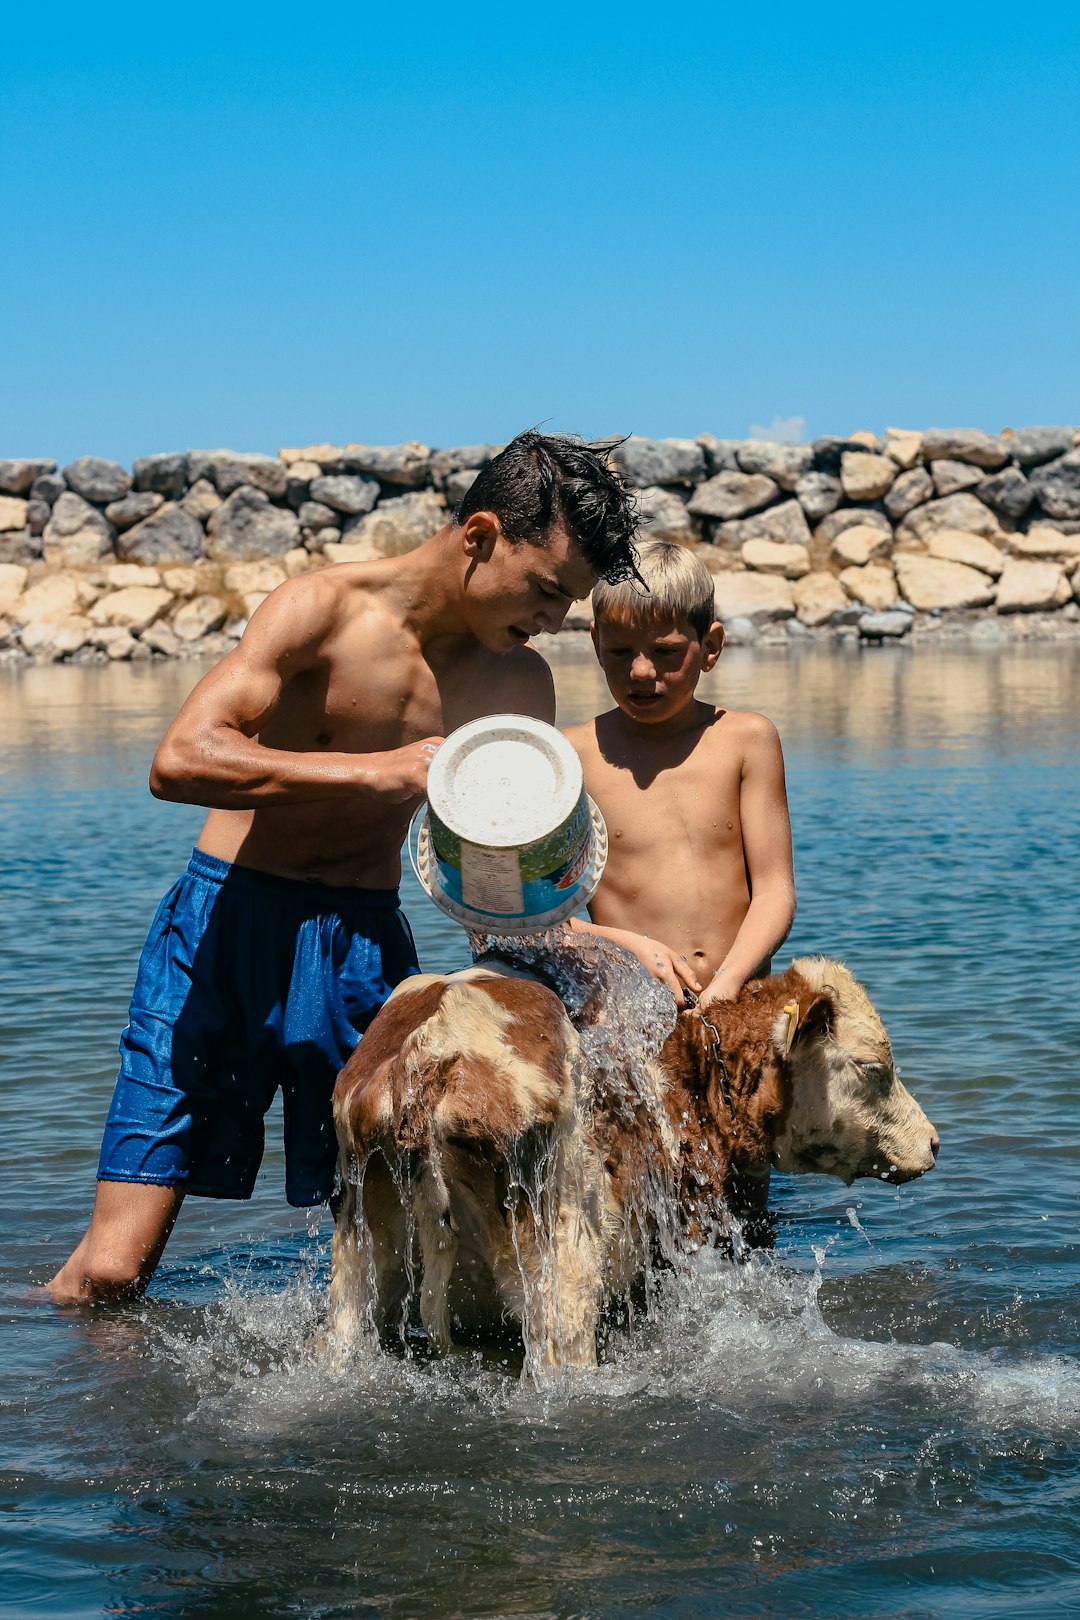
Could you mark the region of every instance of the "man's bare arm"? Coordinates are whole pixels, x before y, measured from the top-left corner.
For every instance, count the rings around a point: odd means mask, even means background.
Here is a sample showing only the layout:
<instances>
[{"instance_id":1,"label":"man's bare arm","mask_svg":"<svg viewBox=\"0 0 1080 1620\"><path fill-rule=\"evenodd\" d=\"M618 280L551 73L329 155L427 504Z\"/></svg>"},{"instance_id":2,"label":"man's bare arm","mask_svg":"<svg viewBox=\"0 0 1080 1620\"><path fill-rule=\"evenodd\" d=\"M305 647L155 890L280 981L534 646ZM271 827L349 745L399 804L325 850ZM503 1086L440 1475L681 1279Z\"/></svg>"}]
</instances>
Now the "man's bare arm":
<instances>
[{"instance_id":1,"label":"man's bare arm","mask_svg":"<svg viewBox=\"0 0 1080 1620\"><path fill-rule=\"evenodd\" d=\"M279 587L256 611L239 645L197 684L163 737L151 767L150 785L155 797L214 808L239 809L349 797L394 803L406 801L423 793L431 755L440 738L431 738L384 753L302 752L266 747L256 738L274 714L286 683L302 671L318 666L336 623L338 595L322 581L303 580Z\"/></svg>"},{"instance_id":2,"label":"man's bare arm","mask_svg":"<svg viewBox=\"0 0 1080 1620\"><path fill-rule=\"evenodd\" d=\"M776 730L764 717L754 716L745 751L740 789L740 818L752 900L734 941L701 998L703 1007L713 1000L732 999L752 975L769 959L788 935L795 915L796 905L790 825L781 746Z\"/></svg>"}]
</instances>

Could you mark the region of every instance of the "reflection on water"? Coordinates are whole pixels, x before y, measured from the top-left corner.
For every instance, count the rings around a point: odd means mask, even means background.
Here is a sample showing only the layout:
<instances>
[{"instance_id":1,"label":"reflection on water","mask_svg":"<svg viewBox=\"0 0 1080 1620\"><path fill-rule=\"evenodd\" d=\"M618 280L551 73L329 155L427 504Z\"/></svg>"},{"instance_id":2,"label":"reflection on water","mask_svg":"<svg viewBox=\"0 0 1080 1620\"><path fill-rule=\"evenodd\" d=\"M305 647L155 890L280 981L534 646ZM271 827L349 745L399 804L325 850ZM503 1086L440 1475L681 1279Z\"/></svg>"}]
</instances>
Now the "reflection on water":
<instances>
[{"instance_id":1,"label":"reflection on water","mask_svg":"<svg viewBox=\"0 0 1080 1620\"><path fill-rule=\"evenodd\" d=\"M908 1188L777 1177L778 1251L737 1270L708 1254L600 1370L538 1393L470 1354L437 1365L368 1356L335 1374L308 1347L326 1294L329 1224L281 1204L281 1152L272 1145L251 1205L190 1201L149 1298L137 1308L86 1315L43 1308L27 1291L73 1244L85 1214L133 968L153 906L185 857L201 812L150 801L145 776L159 734L199 672L190 664L0 671L0 1203L4 1337L1 1446L8 1613L77 1616L132 1612L215 1616L736 1614L917 1615L1079 1611L1080 1389L1080 1001L1072 994L1080 792L1076 723L1080 648L1024 645L1000 649L730 649L707 684L708 696L769 713L785 738L801 904L789 954L820 948L848 959L881 1008L906 1079L942 1132L940 1168ZM558 645L557 689L567 723L607 700L589 648ZM404 887L426 967L460 965L463 936L406 878Z\"/></svg>"}]
</instances>

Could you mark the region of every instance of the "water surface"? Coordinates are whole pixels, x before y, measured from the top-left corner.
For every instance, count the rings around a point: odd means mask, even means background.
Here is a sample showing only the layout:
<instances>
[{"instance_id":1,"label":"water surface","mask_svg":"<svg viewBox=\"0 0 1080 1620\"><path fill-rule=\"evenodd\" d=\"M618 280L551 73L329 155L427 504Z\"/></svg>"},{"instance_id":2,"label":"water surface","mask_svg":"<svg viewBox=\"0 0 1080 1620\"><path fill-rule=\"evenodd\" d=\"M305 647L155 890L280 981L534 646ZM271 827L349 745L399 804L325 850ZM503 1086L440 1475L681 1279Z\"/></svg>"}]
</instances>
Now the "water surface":
<instances>
[{"instance_id":1,"label":"water surface","mask_svg":"<svg viewBox=\"0 0 1080 1620\"><path fill-rule=\"evenodd\" d=\"M992 651L895 648L728 651L706 687L717 699L769 713L785 739L801 909L786 956L813 949L844 957L873 993L908 1083L942 1132L940 1168L908 1188L777 1177L778 1249L741 1269L710 1256L605 1366L541 1394L469 1354L431 1365L379 1357L334 1376L304 1348L323 1307L329 1223L284 1206L275 1133L251 1204L190 1200L145 1302L112 1312L58 1312L31 1293L81 1236L136 958L156 902L186 857L200 812L152 802L144 784L155 742L199 671L188 665L0 671L0 1299L4 1328L0 1383L0 1614L80 1617L112 1612L225 1617L437 1616L1011 1615L1080 1613L1080 1001L1075 982L1080 790L1077 648L1030 645ZM604 693L587 649L555 648L564 721L595 711ZM425 968L464 962L462 934L415 892L404 885Z\"/></svg>"}]
</instances>

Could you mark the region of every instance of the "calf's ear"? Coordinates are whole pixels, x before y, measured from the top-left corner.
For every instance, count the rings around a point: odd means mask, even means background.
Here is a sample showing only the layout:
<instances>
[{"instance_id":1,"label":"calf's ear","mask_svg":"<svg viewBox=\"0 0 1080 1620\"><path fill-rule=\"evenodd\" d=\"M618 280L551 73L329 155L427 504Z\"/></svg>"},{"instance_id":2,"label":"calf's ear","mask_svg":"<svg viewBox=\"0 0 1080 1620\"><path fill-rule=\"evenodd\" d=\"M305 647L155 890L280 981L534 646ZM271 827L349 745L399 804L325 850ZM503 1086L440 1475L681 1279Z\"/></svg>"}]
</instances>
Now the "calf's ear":
<instances>
[{"instance_id":1,"label":"calf's ear","mask_svg":"<svg viewBox=\"0 0 1080 1620\"><path fill-rule=\"evenodd\" d=\"M794 999L786 1004L774 1027L774 1035L783 1055L788 1056L794 1047L806 1041L825 1037L832 1031L836 1016L835 1002L827 992L811 993L801 1001Z\"/></svg>"}]
</instances>

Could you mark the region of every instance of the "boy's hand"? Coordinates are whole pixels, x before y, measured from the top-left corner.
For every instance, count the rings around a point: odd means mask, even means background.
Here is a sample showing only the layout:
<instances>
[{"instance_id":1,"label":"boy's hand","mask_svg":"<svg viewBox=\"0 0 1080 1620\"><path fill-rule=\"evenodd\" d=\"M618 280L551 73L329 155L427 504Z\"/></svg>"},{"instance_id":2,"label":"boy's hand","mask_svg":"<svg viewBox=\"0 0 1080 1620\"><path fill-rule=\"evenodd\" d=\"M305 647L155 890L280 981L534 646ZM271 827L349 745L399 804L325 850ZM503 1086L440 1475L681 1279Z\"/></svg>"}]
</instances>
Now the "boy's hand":
<instances>
[{"instance_id":1,"label":"boy's hand","mask_svg":"<svg viewBox=\"0 0 1080 1620\"><path fill-rule=\"evenodd\" d=\"M742 989L743 981L740 977L720 970L711 979L699 999L699 1009L706 1010L710 1004L720 1001L734 1000Z\"/></svg>"},{"instance_id":2,"label":"boy's hand","mask_svg":"<svg viewBox=\"0 0 1080 1620\"><path fill-rule=\"evenodd\" d=\"M628 950L639 960L649 973L667 986L679 1006L685 1006L684 985L697 995L702 988L688 962L669 947L644 935L616 929L603 929L605 936Z\"/></svg>"}]
</instances>

